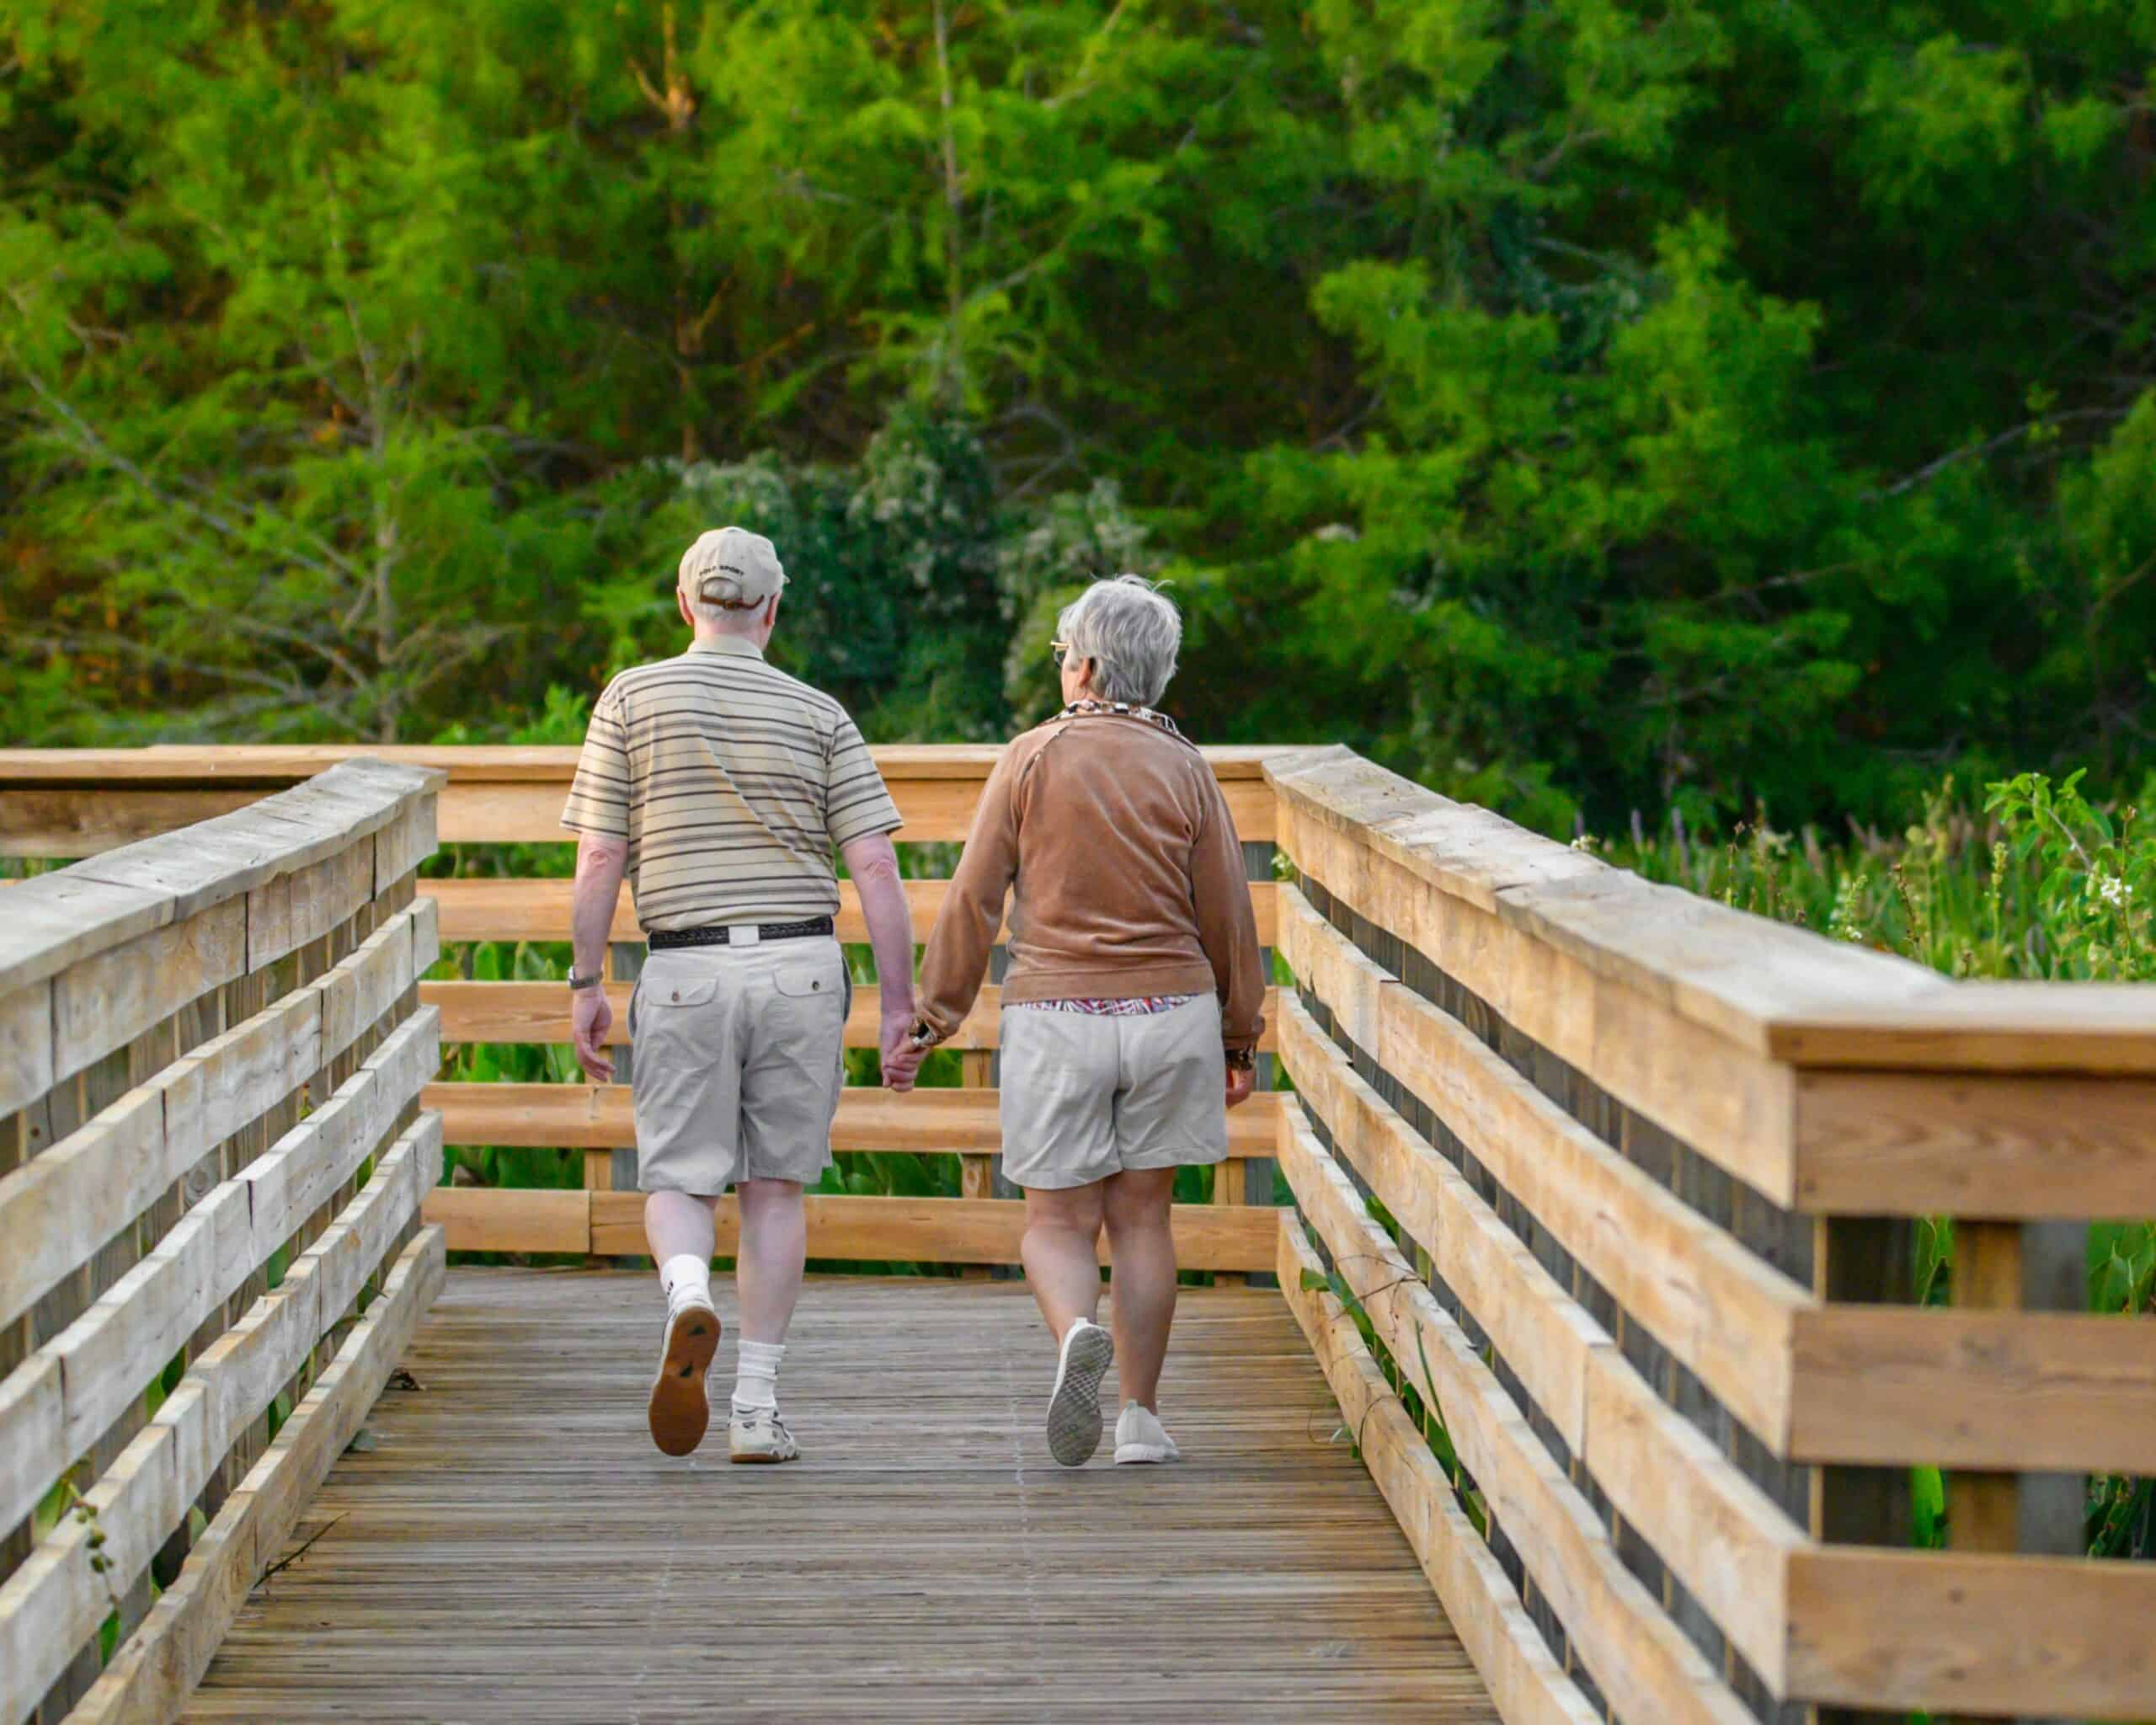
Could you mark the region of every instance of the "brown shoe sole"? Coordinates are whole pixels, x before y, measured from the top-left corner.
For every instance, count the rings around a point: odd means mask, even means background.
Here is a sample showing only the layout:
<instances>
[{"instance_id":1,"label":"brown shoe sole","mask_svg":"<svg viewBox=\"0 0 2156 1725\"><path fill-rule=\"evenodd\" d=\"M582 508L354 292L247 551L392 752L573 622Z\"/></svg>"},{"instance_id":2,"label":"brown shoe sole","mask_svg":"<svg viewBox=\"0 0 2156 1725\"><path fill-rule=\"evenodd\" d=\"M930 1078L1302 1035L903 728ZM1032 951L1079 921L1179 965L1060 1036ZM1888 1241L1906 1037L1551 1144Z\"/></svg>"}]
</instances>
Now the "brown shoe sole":
<instances>
[{"instance_id":1,"label":"brown shoe sole","mask_svg":"<svg viewBox=\"0 0 2156 1725\"><path fill-rule=\"evenodd\" d=\"M708 1427L710 1413L705 1379L719 1343L720 1323L715 1311L691 1306L675 1316L669 1322L662 1363L651 1390L648 1411L650 1432L659 1450L666 1455L679 1457L692 1453L701 1443Z\"/></svg>"}]
</instances>

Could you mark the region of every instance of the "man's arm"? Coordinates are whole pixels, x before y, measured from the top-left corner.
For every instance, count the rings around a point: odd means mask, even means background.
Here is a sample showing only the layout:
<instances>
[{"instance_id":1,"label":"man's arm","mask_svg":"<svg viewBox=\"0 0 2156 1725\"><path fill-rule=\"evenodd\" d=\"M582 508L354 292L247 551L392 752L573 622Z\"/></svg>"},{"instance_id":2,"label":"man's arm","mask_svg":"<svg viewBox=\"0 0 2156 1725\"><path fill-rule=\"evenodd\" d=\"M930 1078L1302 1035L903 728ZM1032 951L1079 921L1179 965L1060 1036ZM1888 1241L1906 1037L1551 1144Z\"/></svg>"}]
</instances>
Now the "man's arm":
<instances>
[{"instance_id":1,"label":"man's arm","mask_svg":"<svg viewBox=\"0 0 2156 1725\"><path fill-rule=\"evenodd\" d=\"M603 970L607 944L628 856L628 844L625 840L585 832L579 837L572 904L573 970L579 976L595 976ZM573 993L574 1041L579 1066L594 1082L611 1082L615 1068L605 1039L612 1025L613 1012L602 986Z\"/></svg>"},{"instance_id":2,"label":"man's arm","mask_svg":"<svg viewBox=\"0 0 2156 1725\"><path fill-rule=\"evenodd\" d=\"M914 1017L914 932L894 845L888 833L879 832L857 838L841 847L847 870L855 884L877 965L881 1014L880 1052L887 1081L894 1091L910 1089L914 1071L902 1060Z\"/></svg>"}]
</instances>

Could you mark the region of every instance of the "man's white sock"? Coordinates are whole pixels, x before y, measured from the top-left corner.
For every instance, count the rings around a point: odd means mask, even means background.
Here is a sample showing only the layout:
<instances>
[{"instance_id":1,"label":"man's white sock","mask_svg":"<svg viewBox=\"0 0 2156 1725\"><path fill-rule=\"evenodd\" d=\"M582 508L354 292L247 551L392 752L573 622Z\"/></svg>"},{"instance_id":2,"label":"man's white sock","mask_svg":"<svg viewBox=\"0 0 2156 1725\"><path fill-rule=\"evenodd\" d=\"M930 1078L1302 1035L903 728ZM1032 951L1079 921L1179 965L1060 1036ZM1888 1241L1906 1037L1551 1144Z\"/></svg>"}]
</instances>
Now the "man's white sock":
<instances>
[{"instance_id":1,"label":"man's white sock","mask_svg":"<svg viewBox=\"0 0 2156 1725\"><path fill-rule=\"evenodd\" d=\"M733 1394L733 1407L744 1412L776 1408L776 1377L786 1349L784 1344L763 1343L744 1340L739 1343L738 1378Z\"/></svg>"},{"instance_id":2,"label":"man's white sock","mask_svg":"<svg viewBox=\"0 0 2156 1725\"><path fill-rule=\"evenodd\" d=\"M686 1252L668 1259L659 1268L659 1279L667 1299L670 1315L693 1299L710 1306L711 1303L709 1260Z\"/></svg>"}]
</instances>

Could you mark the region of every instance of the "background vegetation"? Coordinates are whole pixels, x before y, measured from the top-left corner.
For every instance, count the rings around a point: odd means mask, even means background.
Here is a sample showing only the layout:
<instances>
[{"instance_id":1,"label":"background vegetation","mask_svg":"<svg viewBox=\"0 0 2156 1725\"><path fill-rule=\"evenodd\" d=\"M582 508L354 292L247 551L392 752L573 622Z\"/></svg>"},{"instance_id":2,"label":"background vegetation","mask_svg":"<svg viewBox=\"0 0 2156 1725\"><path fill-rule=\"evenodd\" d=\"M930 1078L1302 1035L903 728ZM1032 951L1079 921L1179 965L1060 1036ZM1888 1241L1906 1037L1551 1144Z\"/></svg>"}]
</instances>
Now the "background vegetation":
<instances>
[{"instance_id":1,"label":"background vegetation","mask_svg":"<svg viewBox=\"0 0 2156 1725\"><path fill-rule=\"evenodd\" d=\"M1193 623L1175 708L1207 740L1342 738L1423 779L1557 830L1745 817L1900 827L1938 778L2084 765L2099 794L2134 790L2148 765L2156 559L2156 136L2150 128L2156 15L2144 0L1116 0L573 4L573 0L12 0L0 9L0 691L13 742L493 735L578 711L615 665L669 645L670 567L694 529L732 516L771 530L798 578L782 654L849 699L875 739L997 736L1044 704L1044 617L1070 582L1121 566L1174 575Z\"/></svg>"}]
</instances>

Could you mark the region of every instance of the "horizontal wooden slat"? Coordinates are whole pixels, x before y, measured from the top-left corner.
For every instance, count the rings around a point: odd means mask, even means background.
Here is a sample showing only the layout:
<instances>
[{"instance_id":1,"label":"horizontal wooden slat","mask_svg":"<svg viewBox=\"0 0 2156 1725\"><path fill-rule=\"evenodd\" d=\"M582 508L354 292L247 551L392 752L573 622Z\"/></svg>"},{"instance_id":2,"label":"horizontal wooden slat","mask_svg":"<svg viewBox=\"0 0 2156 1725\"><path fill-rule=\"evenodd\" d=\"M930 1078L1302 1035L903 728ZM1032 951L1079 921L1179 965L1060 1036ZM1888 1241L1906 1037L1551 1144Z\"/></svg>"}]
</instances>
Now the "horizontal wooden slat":
<instances>
[{"instance_id":1,"label":"horizontal wooden slat","mask_svg":"<svg viewBox=\"0 0 2156 1725\"><path fill-rule=\"evenodd\" d=\"M632 1147L636 1140L627 1085L444 1083L429 1087L424 1105L443 1113L446 1142L455 1146L497 1146L595 1149ZM993 1154L1000 1150L997 1092L989 1089L923 1088L899 1095L872 1087L850 1087L842 1092L831 1142L836 1150L940 1151ZM1270 1156L1277 1092L1259 1092L1228 1115L1230 1156Z\"/></svg>"},{"instance_id":2,"label":"horizontal wooden slat","mask_svg":"<svg viewBox=\"0 0 2156 1725\"><path fill-rule=\"evenodd\" d=\"M1273 757L1266 769L1281 799L1282 843L1331 889L1352 895L1354 884L1334 885L1306 855L1346 844L1412 883L1399 890L1423 900L1433 920L1469 908L1678 1019L1769 1060L1812 1066L2156 1075L2156 998L2137 985L1951 981L1922 967L1648 883L1469 806L1461 806L1335 747ZM1415 932L1376 918L1438 958Z\"/></svg>"},{"instance_id":3,"label":"horizontal wooden slat","mask_svg":"<svg viewBox=\"0 0 2156 1725\"><path fill-rule=\"evenodd\" d=\"M1017 1263L1025 1206L1020 1200L897 1198L809 1194L805 1201L811 1258L913 1263ZM510 1190L445 1187L428 1194L424 1218L444 1227L450 1250L543 1253L648 1254L643 1222L643 1197L636 1193ZM1243 1271L1271 1268L1271 1209L1175 1205L1172 1215L1179 1263L1188 1270ZM728 1256L738 1244L738 1208L729 1196L718 1210L718 1253Z\"/></svg>"},{"instance_id":4,"label":"horizontal wooden slat","mask_svg":"<svg viewBox=\"0 0 2156 1725\"><path fill-rule=\"evenodd\" d=\"M0 857L53 858L93 857L246 808L268 793L264 788L168 789L117 783L93 789L0 788Z\"/></svg>"},{"instance_id":5,"label":"horizontal wooden slat","mask_svg":"<svg viewBox=\"0 0 2156 1725\"><path fill-rule=\"evenodd\" d=\"M420 999L442 1011L444 1043L568 1043L570 1038L569 996L563 983L428 982L421 985ZM963 1050L992 1049L1000 1045L1001 989L986 984L969 1015L941 1046ZM878 1046L882 1020L879 998L873 985L857 987L844 1035L847 1048L872 1049ZM608 1039L611 1045L627 1045L630 984L609 984L606 991L615 1013ZM1275 999L1268 990L1266 1029L1258 1048L1269 1052L1277 1045Z\"/></svg>"},{"instance_id":6,"label":"horizontal wooden slat","mask_svg":"<svg viewBox=\"0 0 2156 1725\"><path fill-rule=\"evenodd\" d=\"M1809 1213L1848 1215L1952 1215L1967 1220L2138 1219L2148 1211L2156 1187L2156 1080L2052 1074L2022 1076L1972 1072L1808 1071L1798 1074L1796 1090L1796 1204Z\"/></svg>"},{"instance_id":7,"label":"horizontal wooden slat","mask_svg":"<svg viewBox=\"0 0 2156 1725\"><path fill-rule=\"evenodd\" d=\"M332 1229L291 1264L284 1279L195 1364L109 1471L84 1495L93 1519L65 1516L0 1589L0 1718L15 1720L28 1713L108 1616L114 1592L125 1593L182 1520L237 1438L299 1370L326 1328L342 1316L440 1171L440 1121L430 1115L399 1140Z\"/></svg>"},{"instance_id":8,"label":"horizontal wooden slat","mask_svg":"<svg viewBox=\"0 0 2156 1725\"><path fill-rule=\"evenodd\" d=\"M76 787L127 782L194 785L220 780L264 787L308 778L343 761L364 757L442 771L451 783L535 781L568 784L581 750L575 745L499 745L334 744L303 745L157 745L141 748L0 750L0 788L43 784ZM1003 750L1000 744L907 745L874 745L871 753L886 779L948 778L985 780ZM1216 745L1201 750L1219 779L1262 781L1265 761L1296 752L1282 745Z\"/></svg>"},{"instance_id":9,"label":"horizontal wooden slat","mask_svg":"<svg viewBox=\"0 0 2156 1725\"><path fill-rule=\"evenodd\" d=\"M255 1582L284 1547L315 1490L358 1429L443 1283L445 1258L440 1233L431 1228L421 1233L400 1256L383 1290L271 1445L196 1543L174 1585L165 1590L137 1631L120 1648L88 1696L69 1717L72 1725L166 1724L177 1718Z\"/></svg>"},{"instance_id":10,"label":"horizontal wooden slat","mask_svg":"<svg viewBox=\"0 0 2156 1725\"><path fill-rule=\"evenodd\" d=\"M573 882L565 879L422 879L418 890L437 901L441 911L441 938L451 943L491 940L568 941ZM917 943L926 942L942 908L950 884L944 879L908 879L905 885ZM869 937L854 884L842 880L835 933L841 943L864 943ZM1261 946L1274 944L1274 885L1262 881L1250 887ZM645 939L628 894L618 899L609 937L611 942L635 943ZM999 931L999 939L1007 938L1007 925Z\"/></svg>"},{"instance_id":11,"label":"horizontal wooden slat","mask_svg":"<svg viewBox=\"0 0 2156 1725\"><path fill-rule=\"evenodd\" d=\"M1293 1211L1279 1212L1278 1277L1283 1292L1326 1375L1358 1451L1389 1504L1507 1725L1594 1725L1601 1717L1556 1662L1491 1551L1462 1510L1438 1461L1379 1370L1343 1306L1323 1284L1322 1268Z\"/></svg>"},{"instance_id":12,"label":"horizontal wooden slat","mask_svg":"<svg viewBox=\"0 0 2156 1725\"><path fill-rule=\"evenodd\" d=\"M577 752L574 750L511 751L508 760L488 760L503 751L368 748L278 750L0 751L0 854L33 857L87 856L238 809L278 788L361 754L448 773L438 809L443 842L572 842L559 820ZM1001 750L961 745L953 748L879 748L873 750L905 825L896 836L903 842L951 841L964 838L982 786ZM1262 776L1265 749L1206 750L1243 841L1268 841L1274 836L1273 794Z\"/></svg>"},{"instance_id":13,"label":"horizontal wooden slat","mask_svg":"<svg viewBox=\"0 0 2156 1725\"><path fill-rule=\"evenodd\" d=\"M1792 1562L1789 1592L1791 1693L1808 1700L1876 1709L1922 1708L1940 1714L2141 1721L2156 1716L2156 1661L2148 1628L2156 1617L2156 1567L2147 1563L1821 1546L1800 1552Z\"/></svg>"},{"instance_id":14,"label":"horizontal wooden slat","mask_svg":"<svg viewBox=\"0 0 2156 1725\"><path fill-rule=\"evenodd\" d=\"M1542 1409L1578 1407L1576 1429L1561 1434L1618 1510L1659 1553L1773 1688L1782 1680L1781 1576L1787 1555L1802 1542L1802 1532L1700 1434L1662 1402L1614 1345L1456 1174L1436 1253L1445 1284L1488 1333L1495 1350ZM1472 1373L1461 1367L1465 1338L1388 1236L1367 1213L1337 1162L1318 1145L1292 1103L1283 1113L1279 1158L1302 1208L1404 1374L1426 1392L1452 1433L1461 1397L1478 1397L1497 1386L1476 1354ZM1582 1605L1603 1615L1604 1642L1659 1683L1673 1681L1690 1648L1673 1624L1644 1598L1596 1581ZM1507 1477L1529 1482L1551 1457L1524 1424L1492 1428L1493 1444L1524 1435L1532 1453L1502 1457ZM1577 1497L1550 1500L1535 1487L1540 1514L1572 1514L1586 1507ZM1536 1572L1537 1586L1554 1599L1593 1578L1553 1578ZM1524 1554L1547 1530L1518 1530L1503 1523ZM1545 1562L1581 1562L1550 1546ZM1477 1258L1470 1281L1453 1266ZM1460 1235L1486 1242L1479 1250L1454 1244ZM1598 1567L1614 1553L1588 1552L1585 1561ZM1486 1491L1492 1484L1475 1462L1466 1463Z\"/></svg>"},{"instance_id":15,"label":"horizontal wooden slat","mask_svg":"<svg viewBox=\"0 0 2156 1725\"><path fill-rule=\"evenodd\" d=\"M1514 1028L1766 1196L1787 1206L1794 1193L1794 1079L1790 1071L1587 966L1573 956L1469 901L1435 893L1429 882L1353 833L1338 830L1283 804L1284 841L1303 872L1346 905L1414 947Z\"/></svg>"},{"instance_id":16,"label":"horizontal wooden slat","mask_svg":"<svg viewBox=\"0 0 2156 1725\"><path fill-rule=\"evenodd\" d=\"M262 1012L165 1068L54 1146L0 1178L0 1325L12 1321L137 1216L213 1148L299 1089L382 1016L435 957L432 907L415 905L392 920L324 976L278 999Z\"/></svg>"},{"instance_id":17,"label":"horizontal wooden slat","mask_svg":"<svg viewBox=\"0 0 2156 1725\"><path fill-rule=\"evenodd\" d=\"M591 1192L581 1189L542 1188L493 1188L443 1185L427 1194L423 1214L427 1224L443 1229L448 1251L587 1254L591 1251Z\"/></svg>"},{"instance_id":18,"label":"horizontal wooden slat","mask_svg":"<svg viewBox=\"0 0 2156 1725\"><path fill-rule=\"evenodd\" d=\"M1929 1465L1951 1468L2030 1471L2156 1473L2156 1317L1838 1304L1801 1314L1795 1330L1796 1414L1790 1452L1799 1461Z\"/></svg>"},{"instance_id":19,"label":"horizontal wooden slat","mask_svg":"<svg viewBox=\"0 0 2156 1725\"><path fill-rule=\"evenodd\" d=\"M0 1500L0 1525L14 1526L71 1462L104 1432L194 1332L386 1139L397 1116L438 1063L437 1016L424 1009L398 1029L344 1086L237 1177L221 1184L185 1215L156 1247L19 1372L48 1359L57 1363L63 1391L61 1424L53 1431L43 1399L0 1403L0 1450L29 1456L7 1473L8 1498Z\"/></svg>"},{"instance_id":20,"label":"horizontal wooden slat","mask_svg":"<svg viewBox=\"0 0 2156 1725\"><path fill-rule=\"evenodd\" d=\"M0 923L0 996L163 927L180 923L360 845L372 852L371 836L395 822L414 803L434 794L439 774L356 759L338 766L318 780L277 793L181 833L161 826L155 836L7 888L8 917ZM36 847L35 834L0 804L0 853L39 855L67 854ZM103 809L111 788L93 782L78 794L87 809Z\"/></svg>"},{"instance_id":21,"label":"horizontal wooden slat","mask_svg":"<svg viewBox=\"0 0 2156 1725\"><path fill-rule=\"evenodd\" d=\"M1572 1118L1459 1022L1381 970L1318 916L1294 887L1282 888L1283 954L1329 999L1341 998L1340 1027L1430 1109L1589 1274L1778 1454L1786 1451L1790 1415L1790 1338L1792 1316L1815 1303L1804 1288L1762 1261ZM1408 1129L1347 1065L1344 1056L1290 996L1279 1006L1284 1063L1344 1141L1381 1156ZM1411 1220L1417 1204L1435 1204L1451 1168L1426 1146L1422 1160L1390 1162L1396 1172L1380 1195L1427 1245L1437 1242L1437 1217Z\"/></svg>"}]
</instances>

